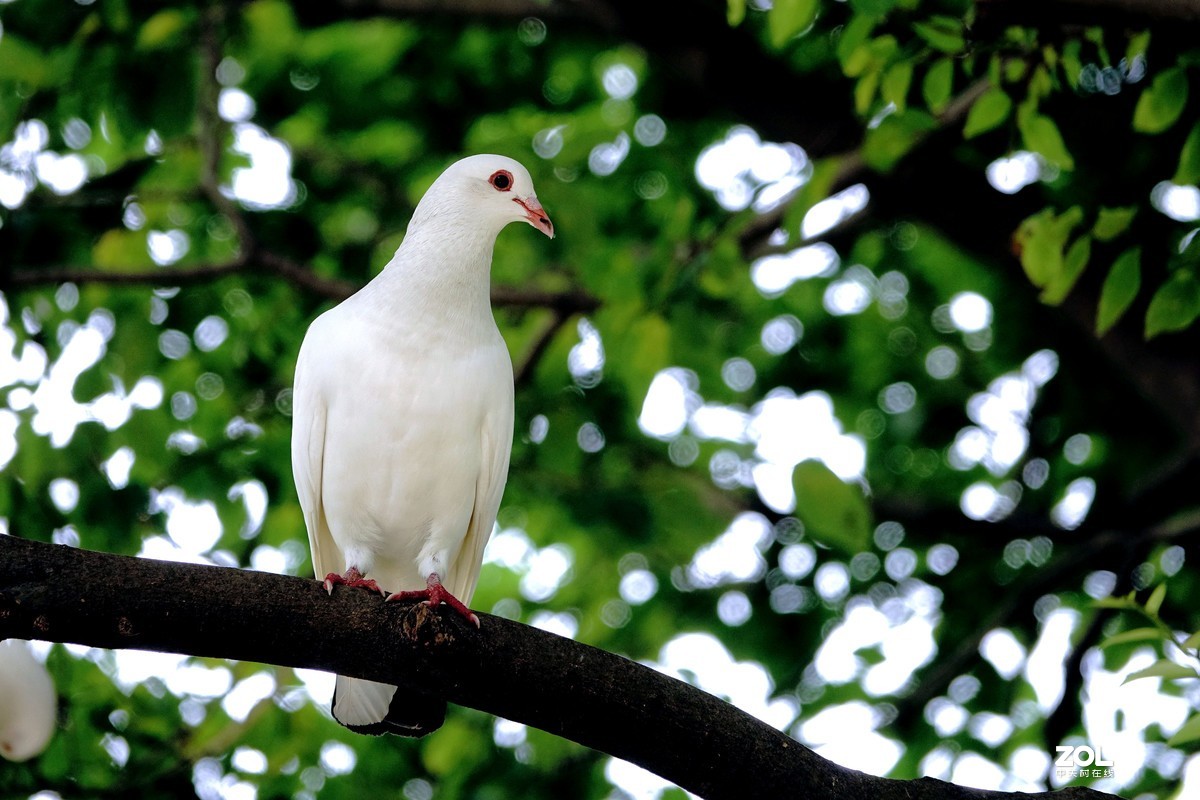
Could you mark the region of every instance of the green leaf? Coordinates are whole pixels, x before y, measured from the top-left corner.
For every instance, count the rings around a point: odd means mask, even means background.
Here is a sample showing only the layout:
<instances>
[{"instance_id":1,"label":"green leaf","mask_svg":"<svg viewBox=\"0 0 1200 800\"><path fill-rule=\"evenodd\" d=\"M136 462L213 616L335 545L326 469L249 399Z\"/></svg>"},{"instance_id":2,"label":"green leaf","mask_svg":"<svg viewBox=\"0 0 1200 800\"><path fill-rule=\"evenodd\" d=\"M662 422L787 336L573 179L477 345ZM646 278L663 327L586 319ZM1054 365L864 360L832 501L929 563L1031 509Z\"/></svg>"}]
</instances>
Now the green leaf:
<instances>
[{"instance_id":1,"label":"green leaf","mask_svg":"<svg viewBox=\"0 0 1200 800\"><path fill-rule=\"evenodd\" d=\"M845 483L822 462L815 460L807 460L797 465L792 476L797 505L797 515L804 523L809 534L818 542L839 549L848 556L862 551L870 541L870 513L861 490L856 486Z\"/></svg>"},{"instance_id":2,"label":"green leaf","mask_svg":"<svg viewBox=\"0 0 1200 800\"><path fill-rule=\"evenodd\" d=\"M913 22L912 29L933 48L948 53L957 54L963 51L965 44L961 19L942 15L936 15L924 22Z\"/></svg>"},{"instance_id":3,"label":"green leaf","mask_svg":"<svg viewBox=\"0 0 1200 800\"><path fill-rule=\"evenodd\" d=\"M1167 587L1165 583L1161 583L1155 588L1145 603L1145 609L1147 613L1153 616L1157 616L1166 595Z\"/></svg>"},{"instance_id":4,"label":"green leaf","mask_svg":"<svg viewBox=\"0 0 1200 800\"><path fill-rule=\"evenodd\" d=\"M968 113L963 132L964 138L969 139L993 129L1003 123L1011 113L1012 102L1006 92L999 88L992 88L980 96L972 105Z\"/></svg>"},{"instance_id":5,"label":"green leaf","mask_svg":"<svg viewBox=\"0 0 1200 800\"><path fill-rule=\"evenodd\" d=\"M1191 742L1200 739L1200 714L1196 714L1187 720L1180 728L1180 729L1167 740L1167 745L1172 747Z\"/></svg>"},{"instance_id":6,"label":"green leaf","mask_svg":"<svg viewBox=\"0 0 1200 800\"><path fill-rule=\"evenodd\" d=\"M0 80L26 83L33 87L39 87L46 83L50 71L47 58L34 46L10 32L4 30L0 36Z\"/></svg>"},{"instance_id":7,"label":"green leaf","mask_svg":"<svg viewBox=\"0 0 1200 800\"><path fill-rule=\"evenodd\" d=\"M353 132L337 138L338 151L361 162L373 163L386 168L394 168L411 163L414 153L419 153L423 133L408 122L400 119L380 119Z\"/></svg>"},{"instance_id":8,"label":"green leaf","mask_svg":"<svg viewBox=\"0 0 1200 800\"><path fill-rule=\"evenodd\" d=\"M882 18L895 6L897 0L849 0L850 7L859 15L867 15Z\"/></svg>"},{"instance_id":9,"label":"green leaf","mask_svg":"<svg viewBox=\"0 0 1200 800\"><path fill-rule=\"evenodd\" d=\"M858 46L852 51L847 56L843 61L843 73L848 77L858 77L864 74L871 65L872 59L871 49L865 43Z\"/></svg>"},{"instance_id":10,"label":"green leaf","mask_svg":"<svg viewBox=\"0 0 1200 800\"><path fill-rule=\"evenodd\" d=\"M1184 666L1165 658L1159 660L1149 667L1132 673L1126 677L1122 684L1123 685L1134 680L1153 677L1162 677L1170 680L1174 679L1193 678L1200 677L1194 668Z\"/></svg>"},{"instance_id":11,"label":"green leaf","mask_svg":"<svg viewBox=\"0 0 1200 800\"><path fill-rule=\"evenodd\" d=\"M1200 630L1191 635L1183 642L1183 646L1185 649L1194 650L1200 647Z\"/></svg>"},{"instance_id":12,"label":"green leaf","mask_svg":"<svg viewBox=\"0 0 1200 800\"><path fill-rule=\"evenodd\" d=\"M883 120L873 129L868 130L862 149L863 158L866 164L880 172L887 172L922 139L924 135L936 127L936 122L927 113L914 109L904 113L892 114Z\"/></svg>"},{"instance_id":13,"label":"green leaf","mask_svg":"<svg viewBox=\"0 0 1200 800\"><path fill-rule=\"evenodd\" d=\"M880 70L873 70L862 75L856 83L854 95L856 112L862 116L869 111L877 90L881 75Z\"/></svg>"},{"instance_id":14,"label":"green leaf","mask_svg":"<svg viewBox=\"0 0 1200 800\"><path fill-rule=\"evenodd\" d=\"M662 316L655 314L647 314L631 325L627 341L628 349L624 351L627 361L626 368L631 376L634 389L642 393L646 391L657 372L670 364L672 328Z\"/></svg>"},{"instance_id":15,"label":"green leaf","mask_svg":"<svg viewBox=\"0 0 1200 800\"><path fill-rule=\"evenodd\" d=\"M165 9L152 16L139 28L136 45L137 49L143 51L153 51L175 45L180 39L188 24L188 20L184 13L177 9Z\"/></svg>"},{"instance_id":16,"label":"green leaf","mask_svg":"<svg viewBox=\"0 0 1200 800\"><path fill-rule=\"evenodd\" d=\"M809 27L815 20L819 6L818 0L777 0L768 12L768 32L770 41L773 47L780 49L796 35Z\"/></svg>"},{"instance_id":17,"label":"green leaf","mask_svg":"<svg viewBox=\"0 0 1200 800\"><path fill-rule=\"evenodd\" d=\"M1024 59L1006 59L1001 62L1004 83L1016 83L1024 78L1028 70L1029 65Z\"/></svg>"},{"instance_id":18,"label":"green leaf","mask_svg":"<svg viewBox=\"0 0 1200 800\"><path fill-rule=\"evenodd\" d=\"M1090 257L1091 249L1091 236L1085 234L1074 241L1068 250L1063 261L1062 269L1053 276L1045 287L1040 297L1042 302L1052 305L1058 305L1065 299L1086 267Z\"/></svg>"},{"instance_id":19,"label":"green leaf","mask_svg":"<svg viewBox=\"0 0 1200 800\"><path fill-rule=\"evenodd\" d=\"M1200 315L1200 282L1193 273L1187 270L1177 270L1155 293L1147 310L1144 335L1147 340L1161 333L1178 331L1188 328Z\"/></svg>"},{"instance_id":20,"label":"green leaf","mask_svg":"<svg viewBox=\"0 0 1200 800\"><path fill-rule=\"evenodd\" d=\"M727 18L728 24L732 27L737 27L744 20L746 13L746 0L728 0L727 5Z\"/></svg>"},{"instance_id":21,"label":"green leaf","mask_svg":"<svg viewBox=\"0 0 1200 800\"><path fill-rule=\"evenodd\" d=\"M994 54L989 60L986 77L989 86L996 87L1001 86L1003 82L1003 64L1002 60L998 54Z\"/></svg>"},{"instance_id":22,"label":"green leaf","mask_svg":"<svg viewBox=\"0 0 1200 800\"><path fill-rule=\"evenodd\" d=\"M118 228L106 231L94 245L92 251L92 258L95 266L105 271L114 272L146 267L149 262L145 233Z\"/></svg>"},{"instance_id":23,"label":"green leaf","mask_svg":"<svg viewBox=\"0 0 1200 800\"><path fill-rule=\"evenodd\" d=\"M922 89L923 97L930 111L936 114L940 113L947 105L951 97L953 85L954 67L953 61L947 57L943 57L934 62L930 67L923 80Z\"/></svg>"},{"instance_id":24,"label":"green leaf","mask_svg":"<svg viewBox=\"0 0 1200 800\"><path fill-rule=\"evenodd\" d=\"M1137 213L1137 206L1113 207L1101 207L1092 229L1094 235L1097 240L1106 242L1114 239L1126 231Z\"/></svg>"},{"instance_id":25,"label":"green leaf","mask_svg":"<svg viewBox=\"0 0 1200 800\"><path fill-rule=\"evenodd\" d=\"M1015 234L1016 242L1020 250L1020 260L1029 279L1037 287L1044 288L1064 270L1064 249L1072 231L1083 219L1082 207L1075 206L1056 216L1053 208L1049 207L1023 221Z\"/></svg>"},{"instance_id":26,"label":"green leaf","mask_svg":"<svg viewBox=\"0 0 1200 800\"><path fill-rule=\"evenodd\" d=\"M1082 45L1078 39L1071 39L1064 44L1060 61L1065 75L1072 88L1078 88L1083 66L1081 56Z\"/></svg>"},{"instance_id":27,"label":"green leaf","mask_svg":"<svg viewBox=\"0 0 1200 800\"><path fill-rule=\"evenodd\" d=\"M1067 148L1056 123L1050 117L1034 112L1018 115L1018 127L1025 145L1028 149L1039 154L1047 161L1064 170L1074 170L1074 161Z\"/></svg>"},{"instance_id":28,"label":"green leaf","mask_svg":"<svg viewBox=\"0 0 1200 800\"><path fill-rule=\"evenodd\" d=\"M427 739L421 751L421 757L426 769L435 776L445 776L457 769L467 769L481 761L484 757L479 749L481 742L477 731L461 718L452 716L448 718L436 736L432 736Z\"/></svg>"},{"instance_id":29,"label":"green leaf","mask_svg":"<svg viewBox=\"0 0 1200 800\"><path fill-rule=\"evenodd\" d=\"M1200 121L1192 129L1186 139L1182 148L1177 169L1172 182L1178 185L1186 185L1200 183Z\"/></svg>"},{"instance_id":30,"label":"green leaf","mask_svg":"<svg viewBox=\"0 0 1200 800\"><path fill-rule=\"evenodd\" d=\"M1031 98L1041 99L1049 96L1053 90L1053 84L1048 70L1045 65L1039 65L1034 71L1028 82L1028 93Z\"/></svg>"},{"instance_id":31,"label":"green leaf","mask_svg":"<svg viewBox=\"0 0 1200 800\"><path fill-rule=\"evenodd\" d=\"M1140 288L1140 247L1133 247L1123 252L1114 262L1103 284L1099 304L1096 330L1098 335L1103 336L1122 316L1135 298Z\"/></svg>"},{"instance_id":32,"label":"green leaf","mask_svg":"<svg viewBox=\"0 0 1200 800\"><path fill-rule=\"evenodd\" d=\"M1134 642L1149 641L1161 641L1164 637L1163 631L1149 626L1125 631L1106 638L1099 645L1102 649L1112 646Z\"/></svg>"},{"instance_id":33,"label":"green leaf","mask_svg":"<svg viewBox=\"0 0 1200 800\"><path fill-rule=\"evenodd\" d=\"M1139 33L1130 36L1125 56L1131 63L1134 59L1145 54L1148 48L1151 37L1151 33L1148 29Z\"/></svg>"},{"instance_id":34,"label":"green leaf","mask_svg":"<svg viewBox=\"0 0 1200 800\"><path fill-rule=\"evenodd\" d=\"M899 52L899 43L895 36L886 34L871 39L867 44L871 54L873 64L880 70Z\"/></svg>"},{"instance_id":35,"label":"green leaf","mask_svg":"<svg viewBox=\"0 0 1200 800\"><path fill-rule=\"evenodd\" d=\"M1185 71L1180 67L1174 67L1159 74L1154 78L1150 86L1144 89L1134 110L1133 125L1134 130L1144 133L1153 134L1161 133L1171 127L1179 117L1187 103L1188 91L1188 81Z\"/></svg>"},{"instance_id":36,"label":"green leaf","mask_svg":"<svg viewBox=\"0 0 1200 800\"><path fill-rule=\"evenodd\" d=\"M895 105L898 111L902 112L906 109L907 97L913 75L913 63L907 60L898 62L889 67L885 73L880 87L881 95L884 101Z\"/></svg>"},{"instance_id":37,"label":"green leaf","mask_svg":"<svg viewBox=\"0 0 1200 800\"><path fill-rule=\"evenodd\" d=\"M1092 602L1091 606L1095 608L1105 608L1123 610L1134 610L1138 605L1129 597L1114 598L1113 597L1099 599Z\"/></svg>"},{"instance_id":38,"label":"green leaf","mask_svg":"<svg viewBox=\"0 0 1200 800\"><path fill-rule=\"evenodd\" d=\"M856 55L859 48L864 47L877 22L874 18L864 15L858 15L853 18L842 30L837 42L835 50L839 61L843 67L843 71L850 77L855 76L846 70L851 57Z\"/></svg>"}]
</instances>

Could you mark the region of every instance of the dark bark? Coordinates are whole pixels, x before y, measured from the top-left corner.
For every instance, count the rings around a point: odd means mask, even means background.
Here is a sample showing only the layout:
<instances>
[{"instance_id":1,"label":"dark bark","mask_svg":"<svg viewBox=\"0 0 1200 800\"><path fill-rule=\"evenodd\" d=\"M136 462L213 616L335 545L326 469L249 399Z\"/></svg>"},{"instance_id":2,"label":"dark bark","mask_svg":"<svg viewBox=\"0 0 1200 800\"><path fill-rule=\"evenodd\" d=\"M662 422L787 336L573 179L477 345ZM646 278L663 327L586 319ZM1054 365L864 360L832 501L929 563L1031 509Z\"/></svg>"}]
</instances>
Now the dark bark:
<instances>
[{"instance_id":1,"label":"dark bark","mask_svg":"<svg viewBox=\"0 0 1200 800\"><path fill-rule=\"evenodd\" d=\"M976 16L975 33L980 36L991 36L1008 26L1017 25L1039 28L1077 26L1109 26L1134 27L1168 23L1173 26L1182 25L1189 29L1200 22L1200 6L1190 0L976 0Z\"/></svg>"},{"instance_id":2,"label":"dark bark","mask_svg":"<svg viewBox=\"0 0 1200 800\"><path fill-rule=\"evenodd\" d=\"M845 799L996 798L1029 796L965 788L932 779L901 781L875 777L830 763L778 731L709 694L622 657L503 618L481 614L482 628L477 632L453 614L404 603L384 604L379 596L365 591L338 591L330 598L317 581L227 568L137 559L0 536L0 638L16 637L112 648L135 648L320 669L412 687L444 696L447 700L541 728L640 765L705 798L788 797ZM1077 787L1051 793L1058 798L1099 798L1112 796Z\"/></svg>"},{"instance_id":3,"label":"dark bark","mask_svg":"<svg viewBox=\"0 0 1200 800\"><path fill-rule=\"evenodd\" d=\"M208 284L231 275L281 277L297 287L334 301L341 301L358 290L359 286L348 281L321 277L307 266L266 250L258 250L250 258L219 264L202 264L168 268L147 269L128 272L105 272L90 266L52 265L16 269L0 282L0 288L10 291L48 286L70 282L80 284L101 284L125 286L187 286ZM493 286L491 294L493 306L515 308L546 308L568 317L572 314L594 312L601 304L599 299L580 289L555 292L523 287Z\"/></svg>"}]
</instances>

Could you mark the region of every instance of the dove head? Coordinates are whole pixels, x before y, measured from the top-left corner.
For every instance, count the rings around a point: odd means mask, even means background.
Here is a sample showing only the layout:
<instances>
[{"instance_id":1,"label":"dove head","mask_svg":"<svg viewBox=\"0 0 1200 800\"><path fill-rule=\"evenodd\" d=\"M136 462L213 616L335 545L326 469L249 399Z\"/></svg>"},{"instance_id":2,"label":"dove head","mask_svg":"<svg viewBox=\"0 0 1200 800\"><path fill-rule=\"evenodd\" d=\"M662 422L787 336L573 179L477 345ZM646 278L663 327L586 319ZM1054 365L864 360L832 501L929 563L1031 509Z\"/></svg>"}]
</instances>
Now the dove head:
<instances>
[{"instance_id":1,"label":"dove head","mask_svg":"<svg viewBox=\"0 0 1200 800\"><path fill-rule=\"evenodd\" d=\"M523 165L505 156L485 154L467 157L451 165L437 179L420 202L414 218L452 213L451 208L467 215L474 224L493 229L497 235L503 227L514 221L525 221L549 237L554 237L553 225L537 198L531 177Z\"/></svg>"}]
</instances>

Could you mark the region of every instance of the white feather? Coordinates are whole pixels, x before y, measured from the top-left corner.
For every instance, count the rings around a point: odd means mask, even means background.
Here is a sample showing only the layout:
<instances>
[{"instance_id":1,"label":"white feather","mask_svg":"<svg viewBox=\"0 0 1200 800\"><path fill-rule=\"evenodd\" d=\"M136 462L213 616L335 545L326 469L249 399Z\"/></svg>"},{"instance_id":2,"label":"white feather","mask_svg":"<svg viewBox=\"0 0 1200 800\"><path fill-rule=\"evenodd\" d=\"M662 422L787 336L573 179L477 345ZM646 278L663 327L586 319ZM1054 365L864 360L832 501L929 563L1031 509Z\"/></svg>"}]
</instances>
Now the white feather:
<instances>
[{"instance_id":1,"label":"white feather","mask_svg":"<svg viewBox=\"0 0 1200 800\"><path fill-rule=\"evenodd\" d=\"M34 658L25 641L17 640L0 641L0 756L11 761L25 761L39 754L47 747L56 727L57 700L52 679L43 665Z\"/></svg>"},{"instance_id":2,"label":"white feather","mask_svg":"<svg viewBox=\"0 0 1200 800\"><path fill-rule=\"evenodd\" d=\"M345 725L356 727L367 726L381 722L387 715L393 698L397 690L397 686L336 675L334 698L331 711L335 719Z\"/></svg>"},{"instance_id":3,"label":"white feather","mask_svg":"<svg viewBox=\"0 0 1200 800\"><path fill-rule=\"evenodd\" d=\"M550 234L527 172L517 162L498 156L477 156L458 162L443 173L419 203L400 249L381 273L361 291L315 320L304 338L297 365L294 394L293 468L317 577L355 567L388 591L423 589L430 573L436 573L450 592L467 604L475 588L485 545L493 527L506 480L513 431L513 386L511 361L490 309L489 290L492 248L499 231L511 221L526 220ZM334 716L345 725L358 726L376 724L386 716L396 687L338 677ZM512 173L513 185L503 192L487 182L498 169Z\"/></svg>"}]
</instances>

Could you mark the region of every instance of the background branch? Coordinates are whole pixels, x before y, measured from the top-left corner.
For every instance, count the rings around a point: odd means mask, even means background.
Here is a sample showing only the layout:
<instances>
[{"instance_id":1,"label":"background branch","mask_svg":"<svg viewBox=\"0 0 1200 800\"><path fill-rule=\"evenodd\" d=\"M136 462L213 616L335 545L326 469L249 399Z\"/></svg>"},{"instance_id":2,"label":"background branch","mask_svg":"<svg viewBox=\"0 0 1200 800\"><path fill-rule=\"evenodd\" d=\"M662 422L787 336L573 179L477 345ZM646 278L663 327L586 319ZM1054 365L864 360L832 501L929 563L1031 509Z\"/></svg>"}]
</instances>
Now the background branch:
<instances>
[{"instance_id":1,"label":"background branch","mask_svg":"<svg viewBox=\"0 0 1200 800\"><path fill-rule=\"evenodd\" d=\"M0 638L19 637L110 648L135 648L321 669L436 692L451 701L531 725L634 762L706 798L782 797L827 798L1016 798L1030 795L969 789L931 779L901 781L874 777L830 763L769 726L709 694L622 657L515 622L481 613L482 630L471 630L455 616L417 604L385 603L374 593L341 591L327 597L320 583L295 577L112 555L0 536ZM1060 798L1112 797L1086 788L1074 787L1052 794Z\"/></svg>"},{"instance_id":2,"label":"background branch","mask_svg":"<svg viewBox=\"0 0 1200 800\"><path fill-rule=\"evenodd\" d=\"M549 319L528 348L525 354L518 363L514 364L514 383L516 387L520 388L532 377L534 369L558 332L569 319L570 316L555 308Z\"/></svg>"},{"instance_id":3,"label":"background branch","mask_svg":"<svg viewBox=\"0 0 1200 800\"><path fill-rule=\"evenodd\" d=\"M1200 22L1200 5L1188 0L976 0L976 35L984 35L1011 25L1020 25L1040 28L1070 26L1118 25L1124 26L1168 22L1174 25L1184 24L1189 29Z\"/></svg>"},{"instance_id":4,"label":"background branch","mask_svg":"<svg viewBox=\"0 0 1200 800\"><path fill-rule=\"evenodd\" d=\"M69 282L77 284L100 284L130 286L189 286L207 283L235 274L254 275L264 271L268 274L284 278L294 285L330 300L339 301L353 294L360 287L348 281L322 277L305 265L271 251L258 248L251 257L222 264L202 264L180 267L147 269L129 272L108 272L81 265L56 265L15 269L8 277L3 287L7 290L32 288ZM549 308L560 314L589 313L600 307L600 300L583 290L575 289L558 292L496 285L492 290L493 306L515 308Z\"/></svg>"},{"instance_id":5,"label":"background branch","mask_svg":"<svg viewBox=\"0 0 1200 800\"><path fill-rule=\"evenodd\" d=\"M915 690L897 702L897 718L901 727L916 723L928 702L944 691L956 677L966 671L979 657L979 648L987 632L1013 624L1021 613L1030 611L1039 597L1064 585L1066 576L1078 574L1089 569L1111 568L1119 576L1127 576L1130 568L1155 544L1194 537L1200 529L1200 510L1193 509L1140 532L1110 529L1086 537L1084 542L1072 548L1013 587L988 615L949 654L944 654L924 672ZM1078 671L1088 640L1086 635L1076 647L1066 668ZM1057 730L1047 740L1058 744L1065 731ZM1123 580L1113 595L1119 595L1129 588ZM1065 693L1062 703L1072 703L1071 695ZM1059 720L1056 725L1065 725L1065 720Z\"/></svg>"}]
</instances>

